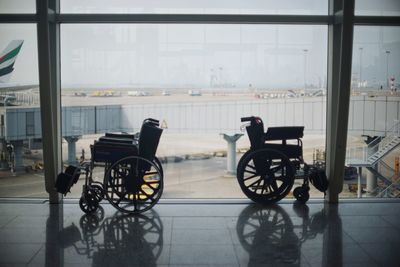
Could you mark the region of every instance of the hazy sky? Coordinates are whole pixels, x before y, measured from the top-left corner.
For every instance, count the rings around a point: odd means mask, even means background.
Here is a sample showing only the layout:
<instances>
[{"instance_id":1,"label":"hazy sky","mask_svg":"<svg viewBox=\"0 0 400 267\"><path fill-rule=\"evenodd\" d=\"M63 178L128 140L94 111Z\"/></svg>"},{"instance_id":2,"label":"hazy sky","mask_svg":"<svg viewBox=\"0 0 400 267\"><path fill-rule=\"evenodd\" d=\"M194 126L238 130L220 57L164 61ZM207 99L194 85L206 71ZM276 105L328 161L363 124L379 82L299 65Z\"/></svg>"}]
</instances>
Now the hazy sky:
<instances>
[{"instance_id":1,"label":"hazy sky","mask_svg":"<svg viewBox=\"0 0 400 267\"><path fill-rule=\"evenodd\" d=\"M67 86L127 86L131 85L141 87L217 87L226 86L247 87L250 83L253 87L272 88L303 88L305 83L318 87L325 85L327 69L327 26L251 25L145 25L112 24L87 25L65 24L61 29L62 85ZM153 12L224 13L236 13L240 9L242 13L273 13L326 14L327 2L318 0L280 1L278 5L273 5L276 1L250 1L236 0L202 1L200 6L199 1L168 0L146 1L113 1L113 7L101 4L104 0L88 1L63 0L62 9L66 12ZM361 78L371 84L378 85L384 83L387 75L400 79L400 27L356 27L354 35L353 70L353 80L359 80L361 67ZM10 81L20 83L37 82L37 58L36 25L0 24L0 50L4 49L8 42L13 39L25 39L24 44L15 65L15 73ZM20 1L0 0L0 10L21 12ZM400 10L400 1L386 0L387 9L381 8L381 13L390 11L395 14ZM373 7L376 1L362 0L365 6ZM132 3L139 4L142 8L135 8Z\"/></svg>"}]
</instances>

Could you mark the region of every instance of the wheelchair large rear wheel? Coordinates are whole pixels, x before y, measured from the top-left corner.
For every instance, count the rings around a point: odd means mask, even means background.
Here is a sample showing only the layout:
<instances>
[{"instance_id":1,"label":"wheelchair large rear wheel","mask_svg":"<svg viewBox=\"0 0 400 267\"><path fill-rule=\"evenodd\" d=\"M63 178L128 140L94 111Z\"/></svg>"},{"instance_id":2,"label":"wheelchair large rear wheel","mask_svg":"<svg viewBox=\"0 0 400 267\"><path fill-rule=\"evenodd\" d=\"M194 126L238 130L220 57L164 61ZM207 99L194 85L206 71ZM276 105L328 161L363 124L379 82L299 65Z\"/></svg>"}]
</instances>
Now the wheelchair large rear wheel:
<instances>
[{"instance_id":1,"label":"wheelchair large rear wheel","mask_svg":"<svg viewBox=\"0 0 400 267\"><path fill-rule=\"evenodd\" d=\"M136 156L129 156L131 157L124 158L112 164L105 174L104 183L104 189L106 197L113 206L122 212L134 214L140 213L148 210L154 206L158 201L162 194L163 188L163 176L157 162Z\"/></svg>"},{"instance_id":2,"label":"wheelchair large rear wheel","mask_svg":"<svg viewBox=\"0 0 400 267\"><path fill-rule=\"evenodd\" d=\"M277 202L286 196L290 191L294 182L294 168L288 157L284 154L276 150L266 148L247 152L243 156L238 165L237 172L237 178L240 186L244 194L253 201L264 204Z\"/></svg>"}]
</instances>

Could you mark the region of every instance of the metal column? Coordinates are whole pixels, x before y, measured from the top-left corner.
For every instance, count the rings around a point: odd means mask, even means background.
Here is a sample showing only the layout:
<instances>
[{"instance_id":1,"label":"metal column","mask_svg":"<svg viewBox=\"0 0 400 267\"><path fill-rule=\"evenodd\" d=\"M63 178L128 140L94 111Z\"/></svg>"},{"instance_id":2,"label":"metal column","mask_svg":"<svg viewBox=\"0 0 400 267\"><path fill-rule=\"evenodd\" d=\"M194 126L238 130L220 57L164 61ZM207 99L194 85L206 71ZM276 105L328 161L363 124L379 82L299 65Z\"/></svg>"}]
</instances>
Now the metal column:
<instances>
[{"instance_id":1,"label":"metal column","mask_svg":"<svg viewBox=\"0 0 400 267\"><path fill-rule=\"evenodd\" d=\"M55 191L55 180L58 174L61 170L61 142L60 119L61 115L60 102L60 93L59 42L59 24L56 23L56 13L59 13L59 0L36 0L38 50L39 68L39 76L41 112L43 147L43 157L45 165L44 173L45 175L45 186L46 190L49 194L50 203L58 203L62 200L62 196Z\"/></svg>"},{"instance_id":2,"label":"metal column","mask_svg":"<svg viewBox=\"0 0 400 267\"><path fill-rule=\"evenodd\" d=\"M354 0L330 0L329 5L329 13L334 16L334 23L328 26L328 88L327 107L326 170L330 185L327 193L326 200L331 203L338 203L339 193L342 191L347 138L351 76L352 55L353 33L354 11Z\"/></svg>"},{"instance_id":3,"label":"metal column","mask_svg":"<svg viewBox=\"0 0 400 267\"><path fill-rule=\"evenodd\" d=\"M231 175L236 175L236 141L244 134L235 134L231 135L225 134L221 134L225 140L226 140L228 145L227 154L227 173Z\"/></svg>"},{"instance_id":4,"label":"metal column","mask_svg":"<svg viewBox=\"0 0 400 267\"><path fill-rule=\"evenodd\" d=\"M13 141L9 142L13 145L14 151L14 157L13 168L15 172L19 172L24 170L23 157L23 140L15 140L17 141Z\"/></svg>"},{"instance_id":5,"label":"metal column","mask_svg":"<svg viewBox=\"0 0 400 267\"><path fill-rule=\"evenodd\" d=\"M76 142L82 137L80 136L70 136L68 137L64 137L68 144L68 163L69 165L78 166L78 162L76 158Z\"/></svg>"}]
</instances>

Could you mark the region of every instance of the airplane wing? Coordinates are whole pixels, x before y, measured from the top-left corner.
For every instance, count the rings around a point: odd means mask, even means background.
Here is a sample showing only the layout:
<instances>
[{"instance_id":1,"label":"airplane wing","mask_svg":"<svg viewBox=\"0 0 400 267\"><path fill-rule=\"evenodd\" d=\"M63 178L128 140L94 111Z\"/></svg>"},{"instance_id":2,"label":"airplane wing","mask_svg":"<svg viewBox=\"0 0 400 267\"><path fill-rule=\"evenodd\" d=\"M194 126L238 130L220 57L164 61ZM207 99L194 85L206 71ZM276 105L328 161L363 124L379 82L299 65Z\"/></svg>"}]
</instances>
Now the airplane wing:
<instances>
[{"instance_id":1,"label":"airplane wing","mask_svg":"<svg viewBox=\"0 0 400 267\"><path fill-rule=\"evenodd\" d=\"M39 85L37 84L3 84L5 85L0 84L0 93L11 93L17 91L23 91L35 89L39 89Z\"/></svg>"}]
</instances>

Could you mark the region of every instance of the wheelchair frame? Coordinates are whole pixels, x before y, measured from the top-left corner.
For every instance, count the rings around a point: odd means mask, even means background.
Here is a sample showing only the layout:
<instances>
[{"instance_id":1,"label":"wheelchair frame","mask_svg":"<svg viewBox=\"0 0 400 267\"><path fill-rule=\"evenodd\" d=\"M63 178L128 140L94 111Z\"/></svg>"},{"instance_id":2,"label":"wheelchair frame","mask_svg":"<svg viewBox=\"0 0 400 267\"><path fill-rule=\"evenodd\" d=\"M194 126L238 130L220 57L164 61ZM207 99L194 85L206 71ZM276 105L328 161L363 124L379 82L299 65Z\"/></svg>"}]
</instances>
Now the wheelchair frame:
<instances>
[{"instance_id":1,"label":"wheelchair frame","mask_svg":"<svg viewBox=\"0 0 400 267\"><path fill-rule=\"evenodd\" d=\"M293 194L298 201L304 203L309 200L310 180L313 184L313 179L310 179L310 174L313 175L314 180L320 179L327 183L325 173L315 167L304 162L303 155L303 145L302 141L304 126L284 127L270 127L265 134L262 120L258 117L253 116L240 118L242 122L247 122L246 129L251 145L250 149L242 156L238 163L237 170L237 178L242 191L247 197L256 202L264 204L277 202L285 197L291 191L295 179L303 179L302 185L294 189Z\"/></svg>"},{"instance_id":2,"label":"wheelchair frame","mask_svg":"<svg viewBox=\"0 0 400 267\"><path fill-rule=\"evenodd\" d=\"M79 167L85 171L85 184L83 185L82 194L79 203L81 210L87 213L92 213L96 211L101 201L105 198L117 209L125 213L140 213L150 209L157 203L163 192L163 169L160 160L155 156L162 130L159 126L159 120L149 119L144 120L139 134L134 135L126 134L116 134L106 133L105 136L101 137L91 145L91 161ZM103 182L98 182L93 179L93 172L96 166L104 168L104 175Z\"/></svg>"}]
</instances>

